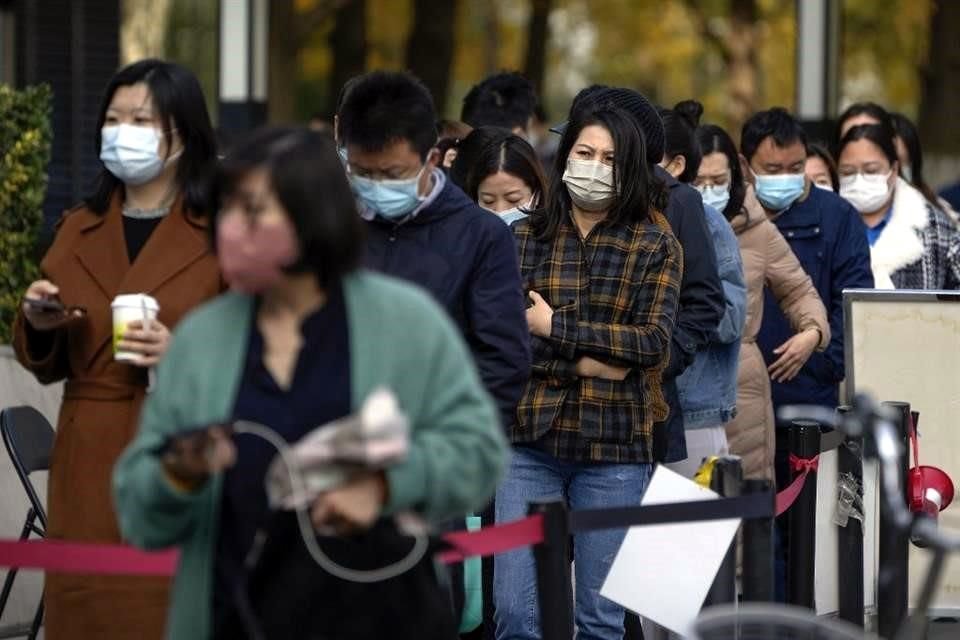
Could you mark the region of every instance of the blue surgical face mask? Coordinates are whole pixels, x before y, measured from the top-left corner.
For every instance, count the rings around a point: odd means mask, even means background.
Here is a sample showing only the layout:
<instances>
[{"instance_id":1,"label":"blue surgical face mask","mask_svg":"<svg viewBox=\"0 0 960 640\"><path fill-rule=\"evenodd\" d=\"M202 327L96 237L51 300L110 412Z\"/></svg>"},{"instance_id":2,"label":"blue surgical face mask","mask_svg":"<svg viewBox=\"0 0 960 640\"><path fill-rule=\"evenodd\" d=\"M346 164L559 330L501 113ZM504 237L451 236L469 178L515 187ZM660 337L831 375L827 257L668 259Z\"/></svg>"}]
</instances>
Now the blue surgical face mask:
<instances>
[{"instance_id":1,"label":"blue surgical face mask","mask_svg":"<svg viewBox=\"0 0 960 640\"><path fill-rule=\"evenodd\" d=\"M704 205L710 205L722 213L729 202L730 198L730 184L725 185L710 185L698 186L697 188L701 195Z\"/></svg>"},{"instance_id":2,"label":"blue surgical face mask","mask_svg":"<svg viewBox=\"0 0 960 640\"><path fill-rule=\"evenodd\" d=\"M499 214L500 219L508 226L510 226L515 222L525 218L530 214L518 208L514 208Z\"/></svg>"},{"instance_id":3,"label":"blue surgical face mask","mask_svg":"<svg viewBox=\"0 0 960 640\"><path fill-rule=\"evenodd\" d=\"M805 173L778 175L758 175L754 173L756 184L756 194L761 203L768 209L774 211L783 211L793 204L804 192L806 184Z\"/></svg>"},{"instance_id":4,"label":"blue surgical face mask","mask_svg":"<svg viewBox=\"0 0 960 640\"><path fill-rule=\"evenodd\" d=\"M348 156L346 148L342 146L338 146L337 151L339 157L342 165L346 168L348 160Z\"/></svg>"},{"instance_id":5,"label":"blue surgical face mask","mask_svg":"<svg viewBox=\"0 0 960 640\"><path fill-rule=\"evenodd\" d=\"M525 205L513 207L507 210L500 212L489 210L500 218L507 226L511 226L516 221L526 218L529 214L530 208L532 210L535 197L532 197Z\"/></svg>"},{"instance_id":6,"label":"blue surgical face mask","mask_svg":"<svg viewBox=\"0 0 960 640\"><path fill-rule=\"evenodd\" d=\"M419 182L424 168L415 177L399 180L375 180L353 174L349 174L349 180L353 191L360 203L369 211L377 216L389 220L399 220L410 214L422 200L419 195Z\"/></svg>"}]
</instances>

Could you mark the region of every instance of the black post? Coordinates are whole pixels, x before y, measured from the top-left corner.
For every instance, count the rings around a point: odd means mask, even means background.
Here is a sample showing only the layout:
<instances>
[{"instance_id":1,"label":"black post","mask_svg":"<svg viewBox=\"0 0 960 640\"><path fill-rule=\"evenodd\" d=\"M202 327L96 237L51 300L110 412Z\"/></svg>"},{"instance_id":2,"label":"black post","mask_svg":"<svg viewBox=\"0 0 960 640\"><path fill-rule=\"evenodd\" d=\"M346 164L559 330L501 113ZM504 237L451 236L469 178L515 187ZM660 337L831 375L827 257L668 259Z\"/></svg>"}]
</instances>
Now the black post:
<instances>
[{"instance_id":1,"label":"black post","mask_svg":"<svg viewBox=\"0 0 960 640\"><path fill-rule=\"evenodd\" d=\"M736 548L737 542L735 538L723 560L705 600L704 607L723 604L734 604L737 600L736 577ZM718 459L714 466L711 478L711 489L723 497L736 497L740 495L743 481L742 465L739 457L727 456Z\"/></svg>"},{"instance_id":2,"label":"black post","mask_svg":"<svg viewBox=\"0 0 960 640\"><path fill-rule=\"evenodd\" d=\"M816 523L816 472L810 472L800 494L788 512L789 540L789 547L787 569L787 603L809 608L814 608L815 537ZM820 454L820 426L817 422L799 420L792 423L790 431L790 453L801 459L811 459Z\"/></svg>"},{"instance_id":3,"label":"black post","mask_svg":"<svg viewBox=\"0 0 960 640\"><path fill-rule=\"evenodd\" d=\"M543 514L544 541L534 547L533 552L536 565L539 609L541 625L541 640L572 640L574 632L572 582L570 569L571 565L569 544L570 536L568 515L565 503L561 500L532 501L529 506L529 514Z\"/></svg>"},{"instance_id":4,"label":"black post","mask_svg":"<svg viewBox=\"0 0 960 640\"><path fill-rule=\"evenodd\" d=\"M879 525L879 550L880 565L878 569L877 588L878 634L884 638L892 638L898 628L907 615L908 607L908 572L909 532L898 529L893 522L892 515L886 507L885 502L881 501ZM903 402L883 402L884 406L894 409L896 413L895 425L897 429L898 441L902 444L900 465L902 499L906 505L906 491L908 471L908 429L910 414L910 404ZM879 485L884 486L882 477Z\"/></svg>"},{"instance_id":5,"label":"black post","mask_svg":"<svg viewBox=\"0 0 960 640\"><path fill-rule=\"evenodd\" d=\"M772 517L745 520L742 527L743 549L742 582L743 600L747 602L772 602L774 598L774 575L773 534L774 518ZM743 487L743 494L770 493L771 514L774 508L773 484L768 480L744 480Z\"/></svg>"},{"instance_id":6,"label":"black post","mask_svg":"<svg viewBox=\"0 0 960 640\"><path fill-rule=\"evenodd\" d=\"M838 527L838 592L839 618L861 627L864 625L864 577L863 532L862 522L848 514L857 510L863 514L862 459L862 439L849 438L837 449L838 463L838 484L841 507L847 514L846 524ZM843 414L849 411L849 407L841 407L837 410Z\"/></svg>"}]
</instances>

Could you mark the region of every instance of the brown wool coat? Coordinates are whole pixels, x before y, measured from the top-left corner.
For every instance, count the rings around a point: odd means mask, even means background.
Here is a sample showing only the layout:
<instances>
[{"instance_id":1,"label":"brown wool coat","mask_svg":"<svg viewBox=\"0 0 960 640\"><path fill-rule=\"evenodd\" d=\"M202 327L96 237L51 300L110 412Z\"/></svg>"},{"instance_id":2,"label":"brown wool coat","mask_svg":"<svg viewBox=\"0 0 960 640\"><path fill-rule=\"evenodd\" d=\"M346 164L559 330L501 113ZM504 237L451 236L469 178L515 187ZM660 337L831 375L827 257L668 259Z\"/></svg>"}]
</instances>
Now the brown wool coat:
<instances>
[{"instance_id":1,"label":"brown wool coat","mask_svg":"<svg viewBox=\"0 0 960 640\"><path fill-rule=\"evenodd\" d=\"M744 477L772 479L775 442L775 428L769 375L756 339L762 323L765 287L769 287L796 332L817 326L823 334L817 349L822 351L830 342L830 329L826 310L810 278L775 225L767 219L752 190L748 190L743 210L731 223L739 242L747 291L747 314L741 345L737 390L737 416L725 425L730 452L743 457Z\"/></svg>"},{"instance_id":2,"label":"brown wool coat","mask_svg":"<svg viewBox=\"0 0 960 640\"><path fill-rule=\"evenodd\" d=\"M65 329L39 335L20 315L14 325L14 347L19 361L43 383L67 380L59 418L48 485L49 538L121 543L111 500L110 481L113 465L134 434L148 379L143 369L112 360L112 299L120 293L146 293L156 298L160 306L159 320L171 330L187 312L223 290L218 264L209 248L204 217L185 214L177 204L155 230L131 266L123 231L120 197L115 197L109 211L103 216L81 207L64 214L53 244L41 263L42 275L58 286L64 305L86 307L87 317ZM166 579L48 574L45 589L45 637L49 640L161 638L166 615L169 584Z\"/></svg>"}]
</instances>

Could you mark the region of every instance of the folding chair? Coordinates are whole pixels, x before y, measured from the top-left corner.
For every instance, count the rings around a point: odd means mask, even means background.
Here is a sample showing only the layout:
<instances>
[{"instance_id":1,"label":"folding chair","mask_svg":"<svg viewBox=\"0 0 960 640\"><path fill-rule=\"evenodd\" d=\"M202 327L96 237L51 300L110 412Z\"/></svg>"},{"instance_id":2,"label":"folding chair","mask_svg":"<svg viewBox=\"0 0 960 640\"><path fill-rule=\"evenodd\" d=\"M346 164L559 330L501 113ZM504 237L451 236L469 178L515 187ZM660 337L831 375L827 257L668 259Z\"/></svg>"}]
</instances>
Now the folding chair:
<instances>
[{"instance_id":1,"label":"folding chair","mask_svg":"<svg viewBox=\"0 0 960 640\"><path fill-rule=\"evenodd\" d=\"M44 416L29 405L5 409L0 414L0 433L15 470L27 495L30 505L19 540L25 540L33 533L43 537L47 526L47 520L44 507L29 477L32 472L48 470L50 457L54 440L54 430ZM8 572L0 596L0 616L2 616L18 570L12 567ZM41 599L28 635L29 640L36 640L43 616L43 603Z\"/></svg>"}]
</instances>

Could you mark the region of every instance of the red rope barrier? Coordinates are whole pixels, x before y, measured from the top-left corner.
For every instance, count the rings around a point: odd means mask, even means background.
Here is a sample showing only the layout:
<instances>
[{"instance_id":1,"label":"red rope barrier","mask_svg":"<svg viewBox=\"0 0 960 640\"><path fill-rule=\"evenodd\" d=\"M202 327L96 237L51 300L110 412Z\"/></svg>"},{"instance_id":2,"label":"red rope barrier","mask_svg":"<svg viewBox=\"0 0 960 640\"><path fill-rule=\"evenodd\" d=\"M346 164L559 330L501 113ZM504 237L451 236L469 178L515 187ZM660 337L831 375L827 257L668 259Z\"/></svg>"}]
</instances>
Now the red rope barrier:
<instances>
[{"instance_id":1,"label":"red rope barrier","mask_svg":"<svg viewBox=\"0 0 960 640\"><path fill-rule=\"evenodd\" d=\"M171 576L175 573L180 554L176 549L153 552L143 551L127 545L87 543L46 539L25 541L0 540L0 567L41 570L58 573ZM536 515L521 520L494 526L471 532L454 532L443 537L455 549L439 554L440 561L449 564L459 562L468 557L493 555L517 548L539 544L543 539L542 516Z\"/></svg>"},{"instance_id":2,"label":"red rope barrier","mask_svg":"<svg viewBox=\"0 0 960 640\"><path fill-rule=\"evenodd\" d=\"M542 515L537 514L521 520L485 528L472 532L454 532L444 536L444 540L454 547L454 550L441 553L439 557L442 562L450 564L462 561L468 557L494 555L517 548L539 544L544 539Z\"/></svg>"},{"instance_id":3,"label":"red rope barrier","mask_svg":"<svg viewBox=\"0 0 960 640\"><path fill-rule=\"evenodd\" d=\"M130 546L115 544L100 544L51 540L32 540L28 541L0 541L0 566L24 569L39 569L60 573L172 576L175 572L179 554L175 549L156 552L145 552Z\"/></svg>"},{"instance_id":4,"label":"red rope barrier","mask_svg":"<svg viewBox=\"0 0 960 640\"><path fill-rule=\"evenodd\" d=\"M780 516L790 508L799 496L803 489L808 475L812 472L817 472L819 460L819 455L809 459L803 459L799 458L793 454L789 455L789 462L792 472L800 472L788 487L776 495L776 516Z\"/></svg>"}]
</instances>

